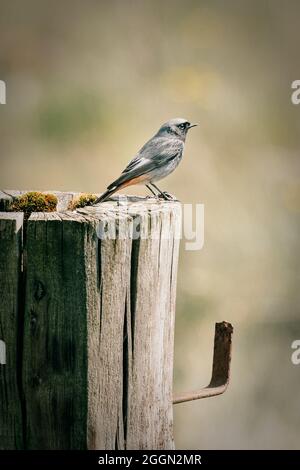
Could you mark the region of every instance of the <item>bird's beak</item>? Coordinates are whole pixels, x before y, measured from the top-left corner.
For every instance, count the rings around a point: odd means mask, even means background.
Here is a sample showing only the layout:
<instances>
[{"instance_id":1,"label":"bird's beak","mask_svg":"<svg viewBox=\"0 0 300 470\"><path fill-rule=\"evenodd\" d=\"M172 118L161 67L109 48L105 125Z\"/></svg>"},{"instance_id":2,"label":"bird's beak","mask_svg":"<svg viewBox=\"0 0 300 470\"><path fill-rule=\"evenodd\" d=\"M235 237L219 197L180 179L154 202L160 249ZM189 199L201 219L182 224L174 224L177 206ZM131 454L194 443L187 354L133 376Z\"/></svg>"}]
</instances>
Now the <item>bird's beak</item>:
<instances>
[{"instance_id":1,"label":"bird's beak","mask_svg":"<svg viewBox=\"0 0 300 470\"><path fill-rule=\"evenodd\" d=\"M192 129L190 128L195 127L199 124L190 124L188 127L188 129Z\"/></svg>"}]
</instances>

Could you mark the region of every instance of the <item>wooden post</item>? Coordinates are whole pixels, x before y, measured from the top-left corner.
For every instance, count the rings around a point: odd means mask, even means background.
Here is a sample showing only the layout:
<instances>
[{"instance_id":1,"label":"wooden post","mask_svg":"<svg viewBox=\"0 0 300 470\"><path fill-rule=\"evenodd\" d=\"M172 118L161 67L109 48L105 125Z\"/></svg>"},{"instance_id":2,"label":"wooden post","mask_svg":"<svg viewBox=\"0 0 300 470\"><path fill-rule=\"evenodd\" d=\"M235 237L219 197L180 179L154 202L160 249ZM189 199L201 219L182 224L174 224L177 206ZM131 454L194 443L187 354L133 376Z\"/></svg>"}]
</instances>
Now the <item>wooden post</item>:
<instances>
[{"instance_id":1,"label":"wooden post","mask_svg":"<svg viewBox=\"0 0 300 470\"><path fill-rule=\"evenodd\" d=\"M2 351L5 355L0 362L0 449L23 449L23 431L22 412L20 386L20 348L22 344L22 330L20 327L22 322L21 307L19 300L21 291L21 248L22 236L23 214L19 213L0 213L0 339L3 346Z\"/></svg>"},{"instance_id":2,"label":"wooden post","mask_svg":"<svg viewBox=\"0 0 300 470\"><path fill-rule=\"evenodd\" d=\"M25 304L21 339L15 335L17 346L21 345L21 363L0 366L4 371L16 366L20 384L11 400L18 402L19 418L22 422L24 447L28 449L168 449L174 448L172 397L175 299L181 216L180 203L130 197L125 204L122 199L75 211L67 211L65 202L74 196L59 195L60 213L33 213L26 224L23 283ZM1 270L4 277L11 254L0 238L2 258ZM11 425L3 429L7 435L13 434L15 428ZM5 304L0 320L7 314L9 306ZM4 439L2 448L13 448ZM0 392L5 383L1 374ZM2 431L4 418L0 415L0 425ZM13 419L13 413L8 409L9 420ZM12 294L13 301L17 303L17 294ZM4 208L9 208L6 194ZM1 213L0 219L6 218L8 214ZM19 389L22 398L16 396Z\"/></svg>"}]
</instances>

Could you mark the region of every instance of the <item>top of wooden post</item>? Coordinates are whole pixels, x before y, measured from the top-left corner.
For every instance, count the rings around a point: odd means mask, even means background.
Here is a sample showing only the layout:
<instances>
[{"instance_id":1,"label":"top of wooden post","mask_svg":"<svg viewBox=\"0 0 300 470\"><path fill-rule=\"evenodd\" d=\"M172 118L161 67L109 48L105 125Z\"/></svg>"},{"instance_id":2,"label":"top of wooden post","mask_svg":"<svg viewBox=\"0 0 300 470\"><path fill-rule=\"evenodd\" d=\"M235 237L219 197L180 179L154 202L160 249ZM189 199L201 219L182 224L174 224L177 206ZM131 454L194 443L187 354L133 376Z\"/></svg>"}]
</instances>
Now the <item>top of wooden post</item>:
<instances>
[{"instance_id":1,"label":"top of wooden post","mask_svg":"<svg viewBox=\"0 0 300 470\"><path fill-rule=\"evenodd\" d=\"M79 197L83 193L74 192L42 191L42 193L52 194L56 196L58 201L56 214L59 218L61 213L72 213L75 219L77 214L99 218L110 216L111 217L122 217L126 214L133 216L136 214L141 214L147 212L173 212L177 213L180 209L180 202L176 200L167 201L151 197L146 197L119 195L114 196L107 201L94 206L87 206L73 210L70 209L71 203ZM8 190L0 191L0 211L10 211L14 200L18 197L28 192L19 190ZM49 213L45 218L51 218L55 217ZM35 218L39 217L35 215Z\"/></svg>"}]
</instances>

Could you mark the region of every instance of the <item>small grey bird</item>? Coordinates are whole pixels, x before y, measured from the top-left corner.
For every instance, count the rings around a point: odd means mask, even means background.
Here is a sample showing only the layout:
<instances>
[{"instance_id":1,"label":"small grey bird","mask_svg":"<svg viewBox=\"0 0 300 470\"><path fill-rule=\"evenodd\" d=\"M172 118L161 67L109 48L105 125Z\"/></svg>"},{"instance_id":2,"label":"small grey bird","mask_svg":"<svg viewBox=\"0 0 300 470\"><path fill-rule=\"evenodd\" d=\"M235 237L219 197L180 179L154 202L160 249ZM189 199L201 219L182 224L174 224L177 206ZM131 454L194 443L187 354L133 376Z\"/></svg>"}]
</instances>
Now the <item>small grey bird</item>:
<instances>
[{"instance_id":1,"label":"small grey bird","mask_svg":"<svg viewBox=\"0 0 300 470\"><path fill-rule=\"evenodd\" d=\"M185 119L181 118L176 118L170 120L161 126L157 133L147 142L125 168L120 177L108 186L106 191L93 203L95 204L105 201L115 192L130 185L143 184L157 197L162 197L167 200L172 199L172 196L161 190L153 183L164 178L174 171L182 159L185 141L188 130L197 125L191 123ZM158 195L153 189L157 189Z\"/></svg>"}]
</instances>

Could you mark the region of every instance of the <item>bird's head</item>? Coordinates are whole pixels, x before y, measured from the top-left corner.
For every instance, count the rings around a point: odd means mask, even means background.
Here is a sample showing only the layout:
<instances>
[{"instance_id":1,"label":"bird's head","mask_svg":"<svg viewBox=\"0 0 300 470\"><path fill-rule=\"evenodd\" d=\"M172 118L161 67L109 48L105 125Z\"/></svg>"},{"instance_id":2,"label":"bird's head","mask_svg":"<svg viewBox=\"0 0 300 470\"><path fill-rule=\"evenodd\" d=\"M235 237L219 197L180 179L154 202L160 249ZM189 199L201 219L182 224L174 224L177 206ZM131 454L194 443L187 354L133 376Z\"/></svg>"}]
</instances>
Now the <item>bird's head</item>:
<instances>
[{"instance_id":1,"label":"bird's head","mask_svg":"<svg viewBox=\"0 0 300 470\"><path fill-rule=\"evenodd\" d=\"M192 128L193 127L197 126L197 124L192 124L187 120L183 118L175 118L168 121L164 124L161 127L158 132L159 135L168 135L173 136L182 140L185 140L188 130Z\"/></svg>"}]
</instances>

